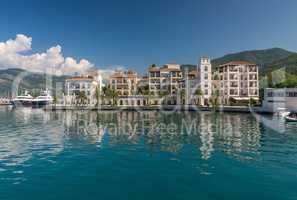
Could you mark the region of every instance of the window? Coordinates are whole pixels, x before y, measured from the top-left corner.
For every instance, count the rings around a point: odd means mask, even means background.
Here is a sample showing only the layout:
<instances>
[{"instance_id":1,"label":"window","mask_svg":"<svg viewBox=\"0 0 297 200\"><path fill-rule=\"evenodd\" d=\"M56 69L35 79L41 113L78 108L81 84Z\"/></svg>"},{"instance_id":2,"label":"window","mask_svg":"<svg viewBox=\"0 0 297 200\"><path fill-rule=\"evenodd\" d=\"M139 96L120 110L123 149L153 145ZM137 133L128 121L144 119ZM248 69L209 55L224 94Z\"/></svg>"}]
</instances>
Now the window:
<instances>
[{"instance_id":1,"label":"window","mask_svg":"<svg viewBox=\"0 0 297 200\"><path fill-rule=\"evenodd\" d=\"M204 93L206 95L208 95L208 90L205 90Z\"/></svg>"},{"instance_id":2,"label":"window","mask_svg":"<svg viewBox=\"0 0 297 200\"><path fill-rule=\"evenodd\" d=\"M288 97L297 97L297 92L287 92L286 95Z\"/></svg>"},{"instance_id":3,"label":"window","mask_svg":"<svg viewBox=\"0 0 297 200\"><path fill-rule=\"evenodd\" d=\"M238 91L233 89L230 90L230 95L237 95L238 93Z\"/></svg>"}]
</instances>

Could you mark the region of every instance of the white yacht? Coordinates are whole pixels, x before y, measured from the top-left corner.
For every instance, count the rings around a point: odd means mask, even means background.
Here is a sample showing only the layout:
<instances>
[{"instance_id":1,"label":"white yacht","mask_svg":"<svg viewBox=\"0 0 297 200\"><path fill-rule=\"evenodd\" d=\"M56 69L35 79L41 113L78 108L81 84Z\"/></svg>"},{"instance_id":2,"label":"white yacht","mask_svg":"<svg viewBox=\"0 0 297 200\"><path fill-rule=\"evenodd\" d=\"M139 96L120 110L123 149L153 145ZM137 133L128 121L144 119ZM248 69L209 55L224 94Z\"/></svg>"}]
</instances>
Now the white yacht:
<instances>
[{"instance_id":1,"label":"white yacht","mask_svg":"<svg viewBox=\"0 0 297 200\"><path fill-rule=\"evenodd\" d=\"M33 107L40 107L52 104L53 102L53 98L50 94L49 90L46 90L42 92L41 95L33 99L32 104Z\"/></svg>"},{"instance_id":2,"label":"white yacht","mask_svg":"<svg viewBox=\"0 0 297 200\"><path fill-rule=\"evenodd\" d=\"M16 96L16 97L12 99L11 103L12 103L14 107L31 107L32 105L33 98L26 90L24 95L22 95Z\"/></svg>"}]
</instances>

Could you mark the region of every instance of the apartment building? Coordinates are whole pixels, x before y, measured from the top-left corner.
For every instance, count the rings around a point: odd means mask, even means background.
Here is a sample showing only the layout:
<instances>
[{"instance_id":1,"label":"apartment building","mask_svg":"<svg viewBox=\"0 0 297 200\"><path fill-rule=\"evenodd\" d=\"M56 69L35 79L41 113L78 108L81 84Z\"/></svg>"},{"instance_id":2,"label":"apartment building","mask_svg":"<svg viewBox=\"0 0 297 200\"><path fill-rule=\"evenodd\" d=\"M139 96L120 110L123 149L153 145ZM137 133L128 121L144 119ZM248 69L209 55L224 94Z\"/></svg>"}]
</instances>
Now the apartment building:
<instances>
[{"instance_id":1,"label":"apartment building","mask_svg":"<svg viewBox=\"0 0 297 200\"><path fill-rule=\"evenodd\" d=\"M194 70L190 71L185 71L183 78L179 81L179 88L185 91L185 97L183 104L198 104L198 100L196 94L198 79L198 74L197 70Z\"/></svg>"},{"instance_id":2,"label":"apartment building","mask_svg":"<svg viewBox=\"0 0 297 200\"><path fill-rule=\"evenodd\" d=\"M65 88L64 103L67 104L73 104L82 103L80 99L76 98L82 93L84 94L86 98L84 103L89 104L96 104L96 91L100 92L102 88L102 79L100 75L95 76L87 75L80 75L82 76L77 76L69 78L65 80Z\"/></svg>"},{"instance_id":3,"label":"apartment building","mask_svg":"<svg viewBox=\"0 0 297 200\"><path fill-rule=\"evenodd\" d=\"M220 93L221 99L221 103L228 104L232 101L238 102L243 101L247 101L251 98L258 100L259 94L258 71L258 66L254 64L248 62L242 61L234 61L221 65L220 64L218 71L219 71Z\"/></svg>"},{"instance_id":4,"label":"apartment building","mask_svg":"<svg viewBox=\"0 0 297 200\"><path fill-rule=\"evenodd\" d=\"M141 79L135 71L131 70L124 71L120 70L117 70L110 76L109 81L109 85L114 89L117 91L119 96L128 96L135 95L137 92L137 85L139 80Z\"/></svg>"},{"instance_id":5,"label":"apartment building","mask_svg":"<svg viewBox=\"0 0 297 200\"><path fill-rule=\"evenodd\" d=\"M179 83L179 82L182 78L182 73L180 67L180 65L176 64L167 64L162 67L153 66L148 69L148 75L149 89L151 94L153 94L158 95L163 93L171 95L176 95L178 91Z\"/></svg>"},{"instance_id":6,"label":"apartment building","mask_svg":"<svg viewBox=\"0 0 297 200\"><path fill-rule=\"evenodd\" d=\"M202 94L199 101L201 105L209 105L211 96L212 96L212 68L211 61L209 57L202 57L197 67L198 71L198 78L197 89L199 89L200 90Z\"/></svg>"}]
</instances>

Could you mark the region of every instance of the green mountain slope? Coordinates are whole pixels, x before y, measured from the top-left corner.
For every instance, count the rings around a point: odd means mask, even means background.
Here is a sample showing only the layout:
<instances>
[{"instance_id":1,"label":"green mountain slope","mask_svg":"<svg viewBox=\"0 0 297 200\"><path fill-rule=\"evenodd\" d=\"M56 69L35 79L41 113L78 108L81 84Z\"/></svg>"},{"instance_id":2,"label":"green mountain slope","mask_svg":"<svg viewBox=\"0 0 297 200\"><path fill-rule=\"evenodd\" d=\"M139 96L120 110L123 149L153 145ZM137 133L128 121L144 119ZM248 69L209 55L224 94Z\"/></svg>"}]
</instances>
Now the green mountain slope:
<instances>
[{"instance_id":1,"label":"green mountain slope","mask_svg":"<svg viewBox=\"0 0 297 200\"><path fill-rule=\"evenodd\" d=\"M10 96L11 94L13 82L18 77L23 74L24 75L25 75L20 82L19 87L19 93L21 93L23 89L24 90L29 90L33 95L37 95L41 91L39 90L44 90L46 86L46 75L41 73L36 73L28 72L24 70L20 69L7 69L3 70L0 70L0 96ZM59 82L63 87L65 78L65 76L52 76L52 82L54 86ZM47 89L49 89L55 92L55 87L51 87Z\"/></svg>"},{"instance_id":2,"label":"green mountain slope","mask_svg":"<svg viewBox=\"0 0 297 200\"><path fill-rule=\"evenodd\" d=\"M270 65L270 64L280 60L285 59L289 56L290 56L296 53L292 52L279 48L270 48L272 49L259 50L245 51L237 53L229 54L219 58L215 59L212 60L212 63L213 67L216 67L227 62L234 61L238 61L238 60L251 62L259 65L261 68Z\"/></svg>"},{"instance_id":3,"label":"green mountain slope","mask_svg":"<svg viewBox=\"0 0 297 200\"><path fill-rule=\"evenodd\" d=\"M287 73L297 75L297 53L294 53L285 58L281 59L271 63L267 64L261 71L262 74L266 74L272 71L274 71L281 68L287 72Z\"/></svg>"},{"instance_id":4,"label":"green mountain slope","mask_svg":"<svg viewBox=\"0 0 297 200\"><path fill-rule=\"evenodd\" d=\"M284 49L278 48L272 48L270 49L245 51L226 55L212 60L212 65L214 70L220 65L232 61L246 61L257 64L259 68L260 75L266 75L266 74L281 68L286 67L286 71L290 74L297 75L297 53L288 51ZM186 64L180 66L184 72L186 69L190 71L196 69L196 65Z\"/></svg>"}]
</instances>

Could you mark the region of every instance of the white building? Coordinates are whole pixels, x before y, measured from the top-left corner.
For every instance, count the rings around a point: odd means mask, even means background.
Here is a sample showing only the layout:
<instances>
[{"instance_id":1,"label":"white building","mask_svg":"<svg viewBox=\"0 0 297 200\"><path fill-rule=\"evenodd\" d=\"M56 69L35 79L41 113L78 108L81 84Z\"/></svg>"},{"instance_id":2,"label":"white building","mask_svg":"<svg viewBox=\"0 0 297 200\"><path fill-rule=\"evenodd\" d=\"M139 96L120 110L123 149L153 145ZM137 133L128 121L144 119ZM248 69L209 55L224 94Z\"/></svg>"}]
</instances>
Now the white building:
<instances>
[{"instance_id":1,"label":"white building","mask_svg":"<svg viewBox=\"0 0 297 200\"><path fill-rule=\"evenodd\" d=\"M177 82L182 79L182 75L180 67L180 65L176 64L167 64L162 67L150 67L148 71L149 75L149 81L148 79L149 85L149 89L152 94L154 94L158 95L161 93L167 93L170 95L177 94L178 90L179 83Z\"/></svg>"},{"instance_id":2,"label":"white building","mask_svg":"<svg viewBox=\"0 0 297 200\"><path fill-rule=\"evenodd\" d=\"M259 100L259 94L258 71L258 66L254 64L248 62L242 61L233 61L219 66L219 80L220 88L221 104L228 104L232 101L236 102L249 101L249 99Z\"/></svg>"},{"instance_id":3,"label":"white building","mask_svg":"<svg viewBox=\"0 0 297 200\"><path fill-rule=\"evenodd\" d=\"M285 109L288 111L297 111L297 88L282 88L278 89L272 88L266 88L264 92L264 99L262 103L263 110L267 111L268 112L277 112L281 110L281 109Z\"/></svg>"},{"instance_id":4,"label":"white building","mask_svg":"<svg viewBox=\"0 0 297 200\"><path fill-rule=\"evenodd\" d=\"M129 96L134 95L137 93L137 89L138 81L142 80L134 70L129 70L125 71L117 70L109 77L109 85L117 92L119 96Z\"/></svg>"},{"instance_id":5,"label":"white building","mask_svg":"<svg viewBox=\"0 0 297 200\"><path fill-rule=\"evenodd\" d=\"M202 94L201 98L201 103L202 105L206 105L210 103L210 99L212 94L212 67L210 58L206 57L202 57L200 60L200 62L197 67L198 71L198 83L197 88L201 90Z\"/></svg>"},{"instance_id":6,"label":"white building","mask_svg":"<svg viewBox=\"0 0 297 200\"><path fill-rule=\"evenodd\" d=\"M189 72L187 71L185 71L185 73L183 77L184 78L179 81L179 87L180 89L185 91L185 97L184 102L181 103L188 105L191 104L199 105L198 98L195 93L198 88L196 87L200 86L196 83L198 83L197 79L198 75L197 74L197 70L194 70Z\"/></svg>"},{"instance_id":7,"label":"white building","mask_svg":"<svg viewBox=\"0 0 297 200\"><path fill-rule=\"evenodd\" d=\"M65 80L65 87L64 104L69 104L71 105L76 104L80 104L84 103L85 104L94 105L97 103L96 92L97 92L101 93L102 89L102 79L100 75L94 76L87 75L84 75L80 76L72 77ZM86 98L83 103L78 97L83 94Z\"/></svg>"}]
</instances>

